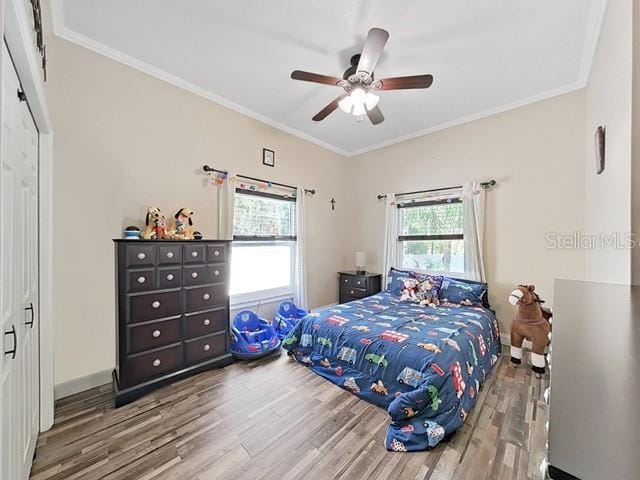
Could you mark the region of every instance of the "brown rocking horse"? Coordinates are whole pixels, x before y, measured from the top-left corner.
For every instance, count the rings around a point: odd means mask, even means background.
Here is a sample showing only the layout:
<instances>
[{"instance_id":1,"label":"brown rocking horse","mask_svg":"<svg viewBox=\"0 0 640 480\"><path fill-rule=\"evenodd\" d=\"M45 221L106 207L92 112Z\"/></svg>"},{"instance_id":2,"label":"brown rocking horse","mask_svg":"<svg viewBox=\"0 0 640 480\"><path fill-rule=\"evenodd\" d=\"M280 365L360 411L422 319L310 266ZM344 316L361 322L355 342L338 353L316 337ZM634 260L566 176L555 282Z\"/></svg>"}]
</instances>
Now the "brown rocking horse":
<instances>
[{"instance_id":1,"label":"brown rocking horse","mask_svg":"<svg viewBox=\"0 0 640 480\"><path fill-rule=\"evenodd\" d=\"M510 331L511 355L511 363L520 364L522 359L522 345L525 338L532 343L532 352L531 356L532 370L539 375L544 374L546 365L544 354L545 349L550 342L551 325L549 320L552 315L549 309L543 309L540 304L544 302L536 293L534 285L520 285L509 294L509 302L517 307L515 316L512 321Z\"/></svg>"}]
</instances>

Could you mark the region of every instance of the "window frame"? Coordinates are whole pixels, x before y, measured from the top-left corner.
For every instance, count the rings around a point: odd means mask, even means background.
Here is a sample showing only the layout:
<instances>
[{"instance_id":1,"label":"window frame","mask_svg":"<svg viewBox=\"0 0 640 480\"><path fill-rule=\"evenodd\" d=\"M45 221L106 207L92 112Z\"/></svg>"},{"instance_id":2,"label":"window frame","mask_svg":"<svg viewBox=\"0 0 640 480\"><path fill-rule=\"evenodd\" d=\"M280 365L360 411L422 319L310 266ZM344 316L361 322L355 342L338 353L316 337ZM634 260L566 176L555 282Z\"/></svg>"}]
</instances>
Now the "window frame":
<instances>
[{"instance_id":1,"label":"window frame","mask_svg":"<svg viewBox=\"0 0 640 480\"><path fill-rule=\"evenodd\" d=\"M290 246L290 284L286 286L243 293L230 295L230 303L232 307L237 307L244 304L253 304L265 300L274 300L292 298L295 290L295 280L297 249L297 235L272 235L268 236L248 235L233 235L231 244L232 250L237 247L242 249L242 246L276 246L284 244ZM236 188L235 194L248 195L296 203L296 198L292 196L281 195L272 193ZM230 265L233 260L233 253L232 253ZM295 213L297 216L297 209Z\"/></svg>"},{"instance_id":2,"label":"window frame","mask_svg":"<svg viewBox=\"0 0 640 480\"><path fill-rule=\"evenodd\" d=\"M407 235L398 235L396 243L396 257L401 268L409 268L404 266L404 252L403 243L407 241L427 241L450 240L464 240L464 219L463 222L463 233L459 234ZM413 208L425 206L435 206L437 205L463 203L463 199L458 196L433 200L417 201L397 204L398 225L401 226L401 209ZM412 271L416 271L422 273L447 276L454 275L459 278L465 276L465 272L461 272L432 270L427 270L411 268Z\"/></svg>"}]
</instances>

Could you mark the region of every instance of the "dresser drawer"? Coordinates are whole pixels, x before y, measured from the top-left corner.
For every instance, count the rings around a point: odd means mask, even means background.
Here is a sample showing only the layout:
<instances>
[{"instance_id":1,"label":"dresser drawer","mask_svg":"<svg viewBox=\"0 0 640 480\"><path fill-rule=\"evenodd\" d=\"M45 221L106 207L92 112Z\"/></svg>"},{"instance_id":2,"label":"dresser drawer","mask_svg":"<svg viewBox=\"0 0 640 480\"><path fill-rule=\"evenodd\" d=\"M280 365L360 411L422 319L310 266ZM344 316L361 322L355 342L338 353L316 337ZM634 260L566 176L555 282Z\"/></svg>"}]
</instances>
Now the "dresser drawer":
<instances>
[{"instance_id":1,"label":"dresser drawer","mask_svg":"<svg viewBox=\"0 0 640 480\"><path fill-rule=\"evenodd\" d=\"M145 269L143 270L128 270L126 273L126 288L128 292L141 292L155 289L155 269Z\"/></svg>"},{"instance_id":2,"label":"dresser drawer","mask_svg":"<svg viewBox=\"0 0 640 480\"><path fill-rule=\"evenodd\" d=\"M135 355L127 357L127 384L138 384L172 371L176 370L182 366L182 344L178 344L171 346L155 350L151 352Z\"/></svg>"},{"instance_id":3,"label":"dresser drawer","mask_svg":"<svg viewBox=\"0 0 640 480\"><path fill-rule=\"evenodd\" d=\"M220 306L224 305L226 298L226 284L217 284L203 287L193 287L185 289L186 297L186 312L192 312L209 309L216 306Z\"/></svg>"},{"instance_id":4,"label":"dresser drawer","mask_svg":"<svg viewBox=\"0 0 640 480\"><path fill-rule=\"evenodd\" d=\"M221 332L221 333L192 340L185 341L185 358L188 365L202 362L217 357L226 353L226 337L225 332Z\"/></svg>"},{"instance_id":5,"label":"dresser drawer","mask_svg":"<svg viewBox=\"0 0 640 480\"><path fill-rule=\"evenodd\" d=\"M168 289L182 286L182 277L183 273L181 267L163 267L157 269L158 275L158 289Z\"/></svg>"},{"instance_id":6,"label":"dresser drawer","mask_svg":"<svg viewBox=\"0 0 640 480\"><path fill-rule=\"evenodd\" d=\"M227 246L226 244L211 244L206 246L206 252L207 262L212 263L217 263L226 262L228 257Z\"/></svg>"},{"instance_id":7,"label":"dresser drawer","mask_svg":"<svg viewBox=\"0 0 640 480\"><path fill-rule=\"evenodd\" d=\"M367 292L366 289L351 287L341 285L341 295L345 297L351 297L357 299L363 298L367 296Z\"/></svg>"},{"instance_id":8,"label":"dresser drawer","mask_svg":"<svg viewBox=\"0 0 640 480\"><path fill-rule=\"evenodd\" d=\"M186 338L192 338L207 335L224 330L228 328L227 308L220 308L220 309L194 314L188 314L185 319L185 330Z\"/></svg>"},{"instance_id":9,"label":"dresser drawer","mask_svg":"<svg viewBox=\"0 0 640 480\"><path fill-rule=\"evenodd\" d=\"M178 265L182 263L182 245L178 244L169 244L165 245L158 245L158 265L171 265L178 264Z\"/></svg>"},{"instance_id":10,"label":"dresser drawer","mask_svg":"<svg viewBox=\"0 0 640 480\"><path fill-rule=\"evenodd\" d=\"M352 286L356 288L360 288L365 289L367 288L367 278L363 276L355 276L353 277L352 278Z\"/></svg>"},{"instance_id":11,"label":"dresser drawer","mask_svg":"<svg viewBox=\"0 0 640 480\"><path fill-rule=\"evenodd\" d=\"M184 245L183 249L184 255L184 263L205 263L205 245L201 244L193 244L189 245Z\"/></svg>"},{"instance_id":12,"label":"dresser drawer","mask_svg":"<svg viewBox=\"0 0 640 480\"><path fill-rule=\"evenodd\" d=\"M150 323L143 325L128 327L129 331L129 337L128 353L133 353L142 352L181 341L181 320L179 317L174 319Z\"/></svg>"},{"instance_id":13,"label":"dresser drawer","mask_svg":"<svg viewBox=\"0 0 640 480\"><path fill-rule=\"evenodd\" d=\"M175 316L181 313L181 290L162 292L160 293L156 292L144 294L127 295L129 306L129 312L128 323L132 323Z\"/></svg>"},{"instance_id":14,"label":"dresser drawer","mask_svg":"<svg viewBox=\"0 0 640 480\"><path fill-rule=\"evenodd\" d=\"M155 245L140 243L141 244L127 245L126 246L125 262L127 267L152 266L155 264Z\"/></svg>"},{"instance_id":15,"label":"dresser drawer","mask_svg":"<svg viewBox=\"0 0 640 480\"><path fill-rule=\"evenodd\" d=\"M183 283L185 286L202 285L212 283L224 282L226 279L226 265L208 265L186 266L184 268L184 279Z\"/></svg>"}]
</instances>

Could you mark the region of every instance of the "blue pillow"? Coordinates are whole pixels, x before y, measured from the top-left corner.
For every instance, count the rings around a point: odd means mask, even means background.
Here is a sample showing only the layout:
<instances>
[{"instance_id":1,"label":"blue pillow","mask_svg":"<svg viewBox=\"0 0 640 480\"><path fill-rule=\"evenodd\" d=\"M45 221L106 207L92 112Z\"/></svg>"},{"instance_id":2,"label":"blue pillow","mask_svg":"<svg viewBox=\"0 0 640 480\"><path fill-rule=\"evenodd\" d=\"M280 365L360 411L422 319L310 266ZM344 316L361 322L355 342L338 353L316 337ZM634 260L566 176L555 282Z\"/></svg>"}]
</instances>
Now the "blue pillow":
<instances>
[{"instance_id":1,"label":"blue pillow","mask_svg":"<svg viewBox=\"0 0 640 480\"><path fill-rule=\"evenodd\" d=\"M394 295L399 295L401 291L404 287L404 279L409 278L416 278L415 272L409 271L399 270L392 267L390 270L387 280L387 284L385 290L386 291Z\"/></svg>"},{"instance_id":2,"label":"blue pillow","mask_svg":"<svg viewBox=\"0 0 640 480\"><path fill-rule=\"evenodd\" d=\"M487 284L479 282L443 277L442 284L440 291L439 299L443 302L472 306L472 305L481 306L485 306L485 299L487 292Z\"/></svg>"}]
</instances>

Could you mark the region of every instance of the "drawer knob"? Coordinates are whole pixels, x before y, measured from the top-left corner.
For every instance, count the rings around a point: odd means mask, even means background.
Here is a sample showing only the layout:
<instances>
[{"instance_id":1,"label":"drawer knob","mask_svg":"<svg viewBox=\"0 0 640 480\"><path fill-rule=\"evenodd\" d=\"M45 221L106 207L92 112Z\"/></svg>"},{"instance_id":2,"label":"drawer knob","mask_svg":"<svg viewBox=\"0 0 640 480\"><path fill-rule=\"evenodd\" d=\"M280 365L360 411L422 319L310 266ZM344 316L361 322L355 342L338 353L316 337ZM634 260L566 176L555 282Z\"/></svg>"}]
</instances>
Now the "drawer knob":
<instances>
[{"instance_id":1,"label":"drawer knob","mask_svg":"<svg viewBox=\"0 0 640 480\"><path fill-rule=\"evenodd\" d=\"M144 276L140 276L139 278L138 276L137 282L141 284L145 283L146 279Z\"/></svg>"},{"instance_id":2,"label":"drawer knob","mask_svg":"<svg viewBox=\"0 0 640 480\"><path fill-rule=\"evenodd\" d=\"M151 307L152 305L152 308L156 309L160 307L160 302L158 301L153 301Z\"/></svg>"},{"instance_id":3,"label":"drawer knob","mask_svg":"<svg viewBox=\"0 0 640 480\"><path fill-rule=\"evenodd\" d=\"M166 276L167 280L172 281L174 279L174 275L173 274L169 274Z\"/></svg>"},{"instance_id":4,"label":"drawer knob","mask_svg":"<svg viewBox=\"0 0 640 480\"><path fill-rule=\"evenodd\" d=\"M203 322L204 327L205 326L209 326L210 325L210 321L209 319L205 319Z\"/></svg>"},{"instance_id":5,"label":"drawer knob","mask_svg":"<svg viewBox=\"0 0 640 480\"><path fill-rule=\"evenodd\" d=\"M161 360L159 359L155 359L152 363L153 367L157 367L160 366L161 362Z\"/></svg>"},{"instance_id":6,"label":"drawer knob","mask_svg":"<svg viewBox=\"0 0 640 480\"><path fill-rule=\"evenodd\" d=\"M220 255L220 251L219 250L215 250L214 252L214 256L216 256L216 257Z\"/></svg>"},{"instance_id":7,"label":"drawer knob","mask_svg":"<svg viewBox=\"0 0 640 480\"><path fill-rule=\"evenodd\" d=\"M209 293L205 293L204 295L203 293L203 299L205 300L209 300L211 298Z\"/></svg>"},{"instance_id":8,"label":"drawer knob","mask_svg":"<svg viewBox=\"0 0 640 480\"><path fill-rule=\"evenodd\" d=\"M137 254L137 258L141 260L144 260L146 258L146 254L142 252L141 252Z\"/></svg>"},{"instance_id":9,"label":"drawer knob","mask_svg":"<svg viewBox=\"0 0 640 480\"><path fill-rule=\"evenodd\" d=\"M195 257L199 256L198 255L197 251L193 251L191 254L191 256L195 258Z\"/></svg>"},{"instance_id":10,"label":"drawer knob","mask_svg":"<svg viewBox=\"0 0 640 480\"><path fill-rule=\"evenodd\" d=\"M350 294L353 295L354 293L353 289L352 291L351 289Z\"/></svg>"},{"instance_id":11,"label":"drawer knob","mask_svg":"<svg viewBox=\"0 0 640 480\"><path fill-rule=\"evenodd\" d=\"M169 253L168 251L166 255L168 259L169 257L170 259L173 258L174 254L173 252L169 251Z\"/></svg>"},{"instance_id":12,"label":"drawer knob","mask_svg":"<svg viewBox=\"0 0 640 480\"><path fill-rule=\"evenodd\" d=\"M205 344L203 348L204 351L209 351L211 347L210 346L209 344Z\"/></svg>"},{"instance_id":13,"label":"drawer knob","mask_svg":"<svg viewBox=\"0 0 640 480\"><path fill-rule=\"evenodd\" d=\"M198 277L198 273L197 272L193 272L191 275L194 279Z\"/></svg>"},{"instance_id":14,"label":"drawer knob","mask_svg":"<svg viewBox=\"0 0 640 480\"><path fill-rule=\"evenodd\" d=\"M345 278L344 283L348 283L348 280L346 279Z\"/></svg>"},{"instance_id":15,"label":"drawer knob","mask_svg":"<svg viewBox=\"0 0 640 480\"><path fill-rule=\"evenodd\" d=\"M215 270L214 273L215 276L219 276L220 272L217 270Z\"/></svg>"},{"instance_id":16,"label":"drawer knob","mask_svg":"<svg viewBox=\"0 0 640 480\"><path fill-rule=\"evenodd\" d=\"M161 335L161 331L157 329L152 332L152 336L155 338L157 338Z\"/></svg>"}]
</instances>

